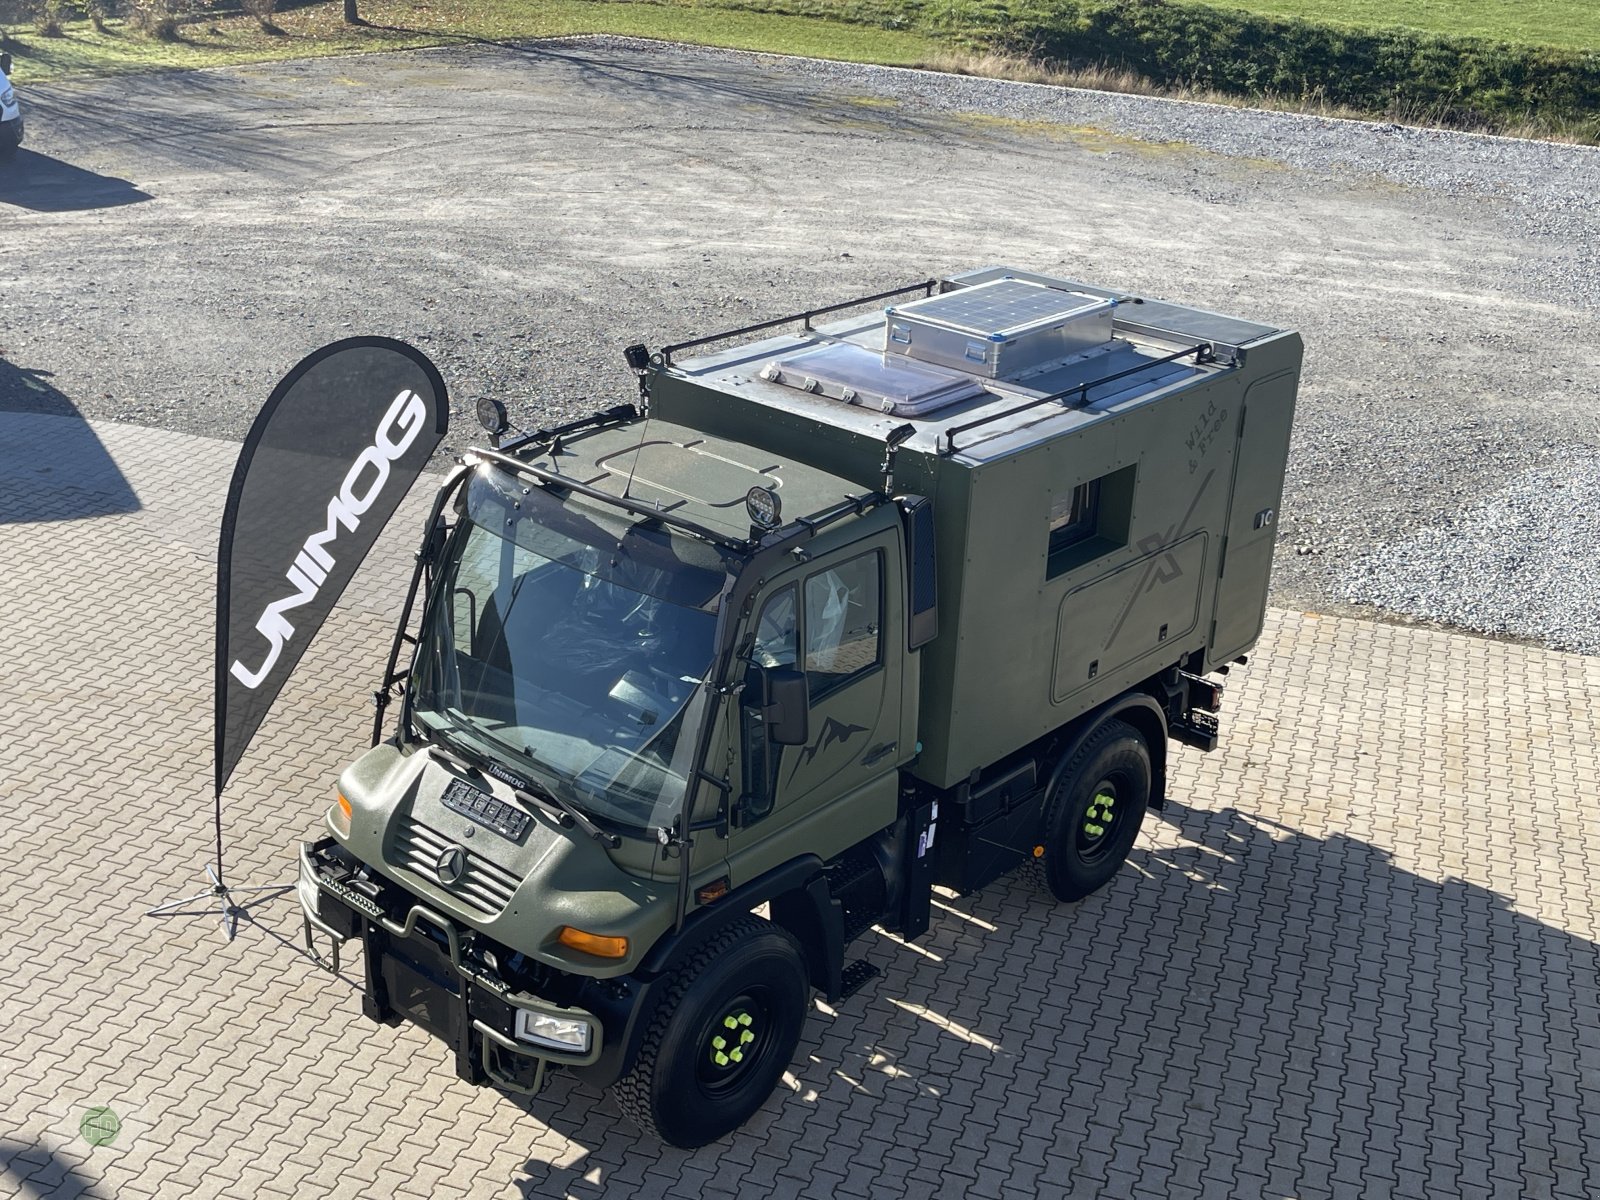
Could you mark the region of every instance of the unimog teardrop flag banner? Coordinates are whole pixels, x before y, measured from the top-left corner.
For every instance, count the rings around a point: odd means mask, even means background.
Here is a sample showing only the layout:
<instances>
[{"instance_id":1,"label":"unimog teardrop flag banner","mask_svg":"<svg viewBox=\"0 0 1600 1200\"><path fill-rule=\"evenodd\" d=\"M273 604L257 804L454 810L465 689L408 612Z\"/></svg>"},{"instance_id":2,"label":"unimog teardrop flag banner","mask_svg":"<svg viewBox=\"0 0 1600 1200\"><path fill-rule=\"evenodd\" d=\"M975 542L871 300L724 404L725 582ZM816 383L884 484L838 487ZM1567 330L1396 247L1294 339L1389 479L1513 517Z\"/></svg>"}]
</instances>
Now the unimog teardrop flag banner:
<instances>
[{"instance_id":1,"label":"unimog teardrop flag banner","mask_svg":"<svg viewBox=\"0 0 1600 1200\"><path fill-rule=\"evenodd\" d=\"M440 374L425 355L402 341L362 336L325 346L300 362L274 390L243 444L223 515L218 556L215 669L215 787L219 795L306 648L445 433L448 419L447 391Z\"/></svg>"},{"instance_id":2,"label":"unimog teardrop flag banner","mask_svg":"<svg viewBox=\"0 0 1600 1200\"><path fill-rule=\"evenodd\" d=\"M243 443L226 502L219 539L215 631L214 866L207 866L207 891L148 910L153 917L220 912L224 931L231 941L245 910L232 899L240 892L278 892L286 887L231 887L224 881L221 794L233 771L305 650L447 430L448 402L444 380L424 354L405 343L381 337L358 337L328 345L306 357L275 388Z\"/></svg>"}]
</instances>

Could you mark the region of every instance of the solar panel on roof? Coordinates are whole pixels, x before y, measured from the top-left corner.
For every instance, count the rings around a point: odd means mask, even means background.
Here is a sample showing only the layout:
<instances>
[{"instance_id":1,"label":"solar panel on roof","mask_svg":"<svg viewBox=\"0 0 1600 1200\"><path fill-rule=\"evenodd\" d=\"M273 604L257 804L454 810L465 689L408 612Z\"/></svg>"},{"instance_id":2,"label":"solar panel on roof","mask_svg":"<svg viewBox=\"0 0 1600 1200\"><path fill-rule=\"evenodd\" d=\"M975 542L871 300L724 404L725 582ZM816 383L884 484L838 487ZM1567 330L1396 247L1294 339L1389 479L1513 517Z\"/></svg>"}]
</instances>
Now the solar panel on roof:
<instances>
[{"instance_id":1,"label":"solar panel on roof","mask_svg":"<svg viewBox=\"0 0 1600 1200\"><path fill-rule=\"evenodd\" d=\"M891 311L896 315L914 315L921 320L978 336L1010 336L1036 326L1066 319L1107 305L1103 299L1022 280L1001 279L899 306Z\"/></svg>"},{"instance_id":2,"label":"solar panel on roof","mask_svg":"<svg viewBox=\"0 0 1600 1200\"><path fill-rule=\"evenodd\" d=\"M1025 372L1108 345L1112 338L1115 301L1021 279L1001 278L886 309L886 354L897 354L991 378L1015 378Z\"/></svg>"}]
</instances>

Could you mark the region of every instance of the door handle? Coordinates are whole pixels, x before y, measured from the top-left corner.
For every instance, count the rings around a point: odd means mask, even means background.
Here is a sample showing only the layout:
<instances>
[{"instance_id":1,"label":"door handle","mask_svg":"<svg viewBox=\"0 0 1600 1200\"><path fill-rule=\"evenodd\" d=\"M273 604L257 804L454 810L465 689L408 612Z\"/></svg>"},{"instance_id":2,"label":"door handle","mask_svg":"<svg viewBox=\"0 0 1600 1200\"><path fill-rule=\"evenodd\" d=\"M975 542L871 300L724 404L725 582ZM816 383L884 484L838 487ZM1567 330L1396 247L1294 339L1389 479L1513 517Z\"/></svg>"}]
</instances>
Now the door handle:
<instances>
[{"instance_id":1,"label":"door handle","mask_svg":"<svg viewBox=\"0 0 1600 1200\"><path fill-rule=\"evenodd\" d=\"M897 746L897 742L890 742L875 747L866 754L861 761L863 766L871 766L893 752Z\"/></svg>"}]
</instances>

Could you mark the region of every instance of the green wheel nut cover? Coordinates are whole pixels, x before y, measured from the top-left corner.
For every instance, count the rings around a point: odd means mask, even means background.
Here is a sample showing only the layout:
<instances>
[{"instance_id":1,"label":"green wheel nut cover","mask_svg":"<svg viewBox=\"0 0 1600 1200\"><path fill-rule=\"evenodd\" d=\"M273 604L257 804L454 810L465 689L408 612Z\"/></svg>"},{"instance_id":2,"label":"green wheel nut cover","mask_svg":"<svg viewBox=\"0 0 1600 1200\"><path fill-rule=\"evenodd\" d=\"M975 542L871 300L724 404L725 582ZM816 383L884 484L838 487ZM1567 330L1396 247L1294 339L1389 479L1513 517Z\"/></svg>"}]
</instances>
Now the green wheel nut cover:
<instances>
[{"instance_id":1,"label":"green wheel nut cover","mask_svg":"<svg viewBox=\"0 0 1600 1200\"><path fill-rule=\"evenodd\" d=\"M754 1022L750 1012L727 1013L722 1019L721 1028L730 1031L737 1031L739 1035L736 1044L730 1046L730 1039L720 1031L711 1038L711 1059L718 1067L725 1067L732 1063L742 1062L745 1047L751 1045L756 1039L752 1028Z\"/></svg>"}]
</instances>

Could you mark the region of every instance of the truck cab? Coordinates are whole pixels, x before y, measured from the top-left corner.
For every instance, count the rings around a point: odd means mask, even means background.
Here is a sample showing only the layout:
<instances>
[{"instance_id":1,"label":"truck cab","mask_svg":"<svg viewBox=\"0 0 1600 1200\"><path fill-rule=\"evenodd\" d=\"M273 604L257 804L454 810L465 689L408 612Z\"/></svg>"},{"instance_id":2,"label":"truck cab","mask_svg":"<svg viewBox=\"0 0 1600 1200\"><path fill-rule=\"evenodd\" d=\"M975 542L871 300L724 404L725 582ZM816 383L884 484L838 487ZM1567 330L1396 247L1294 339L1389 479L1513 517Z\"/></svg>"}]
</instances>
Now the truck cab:
<instances>
[{"instance_id":1,"label":"truck cab","mask_svg":"<svg viewBox=\"0 0 1600 1200\"><path fill-rule=\"evenodd\" d=\"M399 702L392 728L380 707L373 748L344 773L325 837L302 848L300 893L308 933L362 941L369 1018L420 1023L452 1046L463 1079L531 1093L557 1068L609 1087L635 1122L673 1145L700 1145L738 1128L765 1100L791 1059L813 990L839 1001L875 974L848 946L875 925L911 939L926 931L935 886L966 893L1026 864L1052 899L1069 903L1108 883L1126 857L1146 808L1163 803L1167 742L1215 747L1222 672L1259 636L1301 355L1294 333L1025 272L993 267L652 351L629 348L639 399L556 428L476 449L439 492L380 696Z\"/></svg>"}]
</instances>

